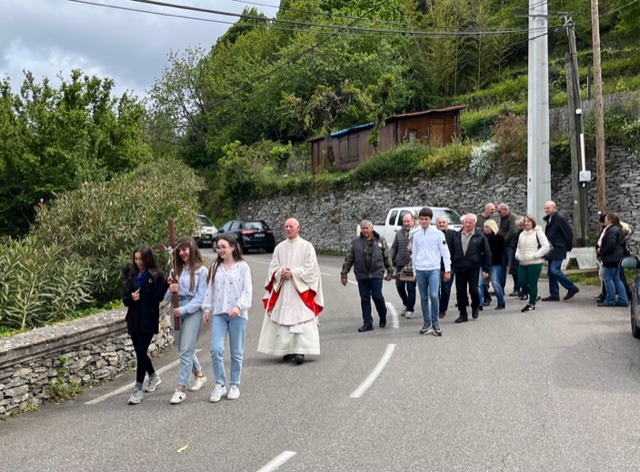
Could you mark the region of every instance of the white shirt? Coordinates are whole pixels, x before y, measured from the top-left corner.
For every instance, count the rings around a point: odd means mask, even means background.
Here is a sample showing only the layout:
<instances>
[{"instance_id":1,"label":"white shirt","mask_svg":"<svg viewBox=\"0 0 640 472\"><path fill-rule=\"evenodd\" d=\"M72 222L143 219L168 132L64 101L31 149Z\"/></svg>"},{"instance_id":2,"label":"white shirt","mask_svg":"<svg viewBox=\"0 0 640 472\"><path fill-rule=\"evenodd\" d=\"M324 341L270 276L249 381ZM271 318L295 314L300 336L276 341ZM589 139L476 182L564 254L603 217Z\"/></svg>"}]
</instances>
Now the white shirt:
<instances>
[{"instance_id":1,"label":"white shirt","mask_svg":"<svg viewBox=\"0 0 640 472\"><path fill-rule=\"evenodd\" d=\"M240 308L240 316L248 319L248 310L251 306L252 298L252 282L250 268L245 261L239 261L226 270L222 262L217 268L215 276L207 286L206 294L202 306L202 311L207 311L215 315L228 314L235 305Z\"/></svg>"}]
</instances>

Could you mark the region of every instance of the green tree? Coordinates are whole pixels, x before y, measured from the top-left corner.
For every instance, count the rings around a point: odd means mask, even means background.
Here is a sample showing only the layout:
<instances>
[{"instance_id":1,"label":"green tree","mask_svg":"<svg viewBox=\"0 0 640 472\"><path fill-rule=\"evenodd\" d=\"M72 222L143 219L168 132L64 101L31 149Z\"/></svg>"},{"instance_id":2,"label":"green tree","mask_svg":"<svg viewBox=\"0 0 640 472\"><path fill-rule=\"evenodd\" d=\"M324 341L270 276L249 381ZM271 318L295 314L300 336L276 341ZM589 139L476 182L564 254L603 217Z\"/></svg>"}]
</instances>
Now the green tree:
<instances>
[{"instance_id":1,"label":"green tree","mask_svg":"<svg viewBox=\"0 0 640 472\"><path fill-rule=\"evenodd\" d=\"M60 76L61 84L59 88L53 88L46 77L40 85L35 81L31 73L27 72L19 94L12 94L9 79L0 82L0 234L20 235L26 232L34 217L36 204L46 203L61 192L79 187L84 181L107 181L118 173L151 160L152 156L143 127L145 110L141 102L125 93L119 98L112 97L114 81L84 75L78 70L73 70L69 81Z\"/></svg>"}]
</instances>

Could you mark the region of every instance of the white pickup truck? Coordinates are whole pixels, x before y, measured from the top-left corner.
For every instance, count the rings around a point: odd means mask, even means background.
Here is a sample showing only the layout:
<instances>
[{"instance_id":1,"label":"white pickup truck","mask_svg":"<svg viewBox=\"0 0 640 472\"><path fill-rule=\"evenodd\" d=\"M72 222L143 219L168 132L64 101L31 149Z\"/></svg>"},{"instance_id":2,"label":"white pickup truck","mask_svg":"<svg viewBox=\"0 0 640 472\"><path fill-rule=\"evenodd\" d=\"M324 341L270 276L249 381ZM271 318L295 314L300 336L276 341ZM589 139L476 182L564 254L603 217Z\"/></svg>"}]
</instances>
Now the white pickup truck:
<instances>
[{"instance_id":1,"label":"white pickup truck","mask_svg":"<svg viewBox=\"0 0 640 472\"><path fill-rule=\"evenodd\" d=\"M395 238L395 233L402 228L402 220L406 214L416 215L423 207L419 206L417 207L398 207L390 209L384 223L374 224L374 230L380 235L384 237L390 248ZM449 224L449 228L459 231L462 227L460 219L461 217L455 210L444 207L430 207L433 212L433 218L431 224L435 226L437 218L443 215L447 217ZM357 231L357 235L361 232L358 224Z\"/></svg>"}]
</instances>

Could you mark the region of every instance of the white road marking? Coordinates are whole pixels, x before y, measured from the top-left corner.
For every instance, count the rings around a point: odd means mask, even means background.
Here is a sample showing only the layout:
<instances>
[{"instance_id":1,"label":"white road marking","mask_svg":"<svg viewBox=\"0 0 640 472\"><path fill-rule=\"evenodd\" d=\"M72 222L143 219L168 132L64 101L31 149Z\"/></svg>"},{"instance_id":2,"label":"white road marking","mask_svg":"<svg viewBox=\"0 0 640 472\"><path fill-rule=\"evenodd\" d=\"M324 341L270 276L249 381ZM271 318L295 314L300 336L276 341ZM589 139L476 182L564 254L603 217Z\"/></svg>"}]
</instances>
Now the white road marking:
<instances>
[{"instance_id":1,"label":"white road marking","mask_svg":"<svg viewBox=\"0 0 640 472\"><path fill-rule=\"evenodd\" d=\"M370 373L367 377L350 396L352 398L360 398L364 394L377 378L381 373L390 359L394 352L397 344L389 344L386 349L382 357L374 369Z\"/></svg>"},{"instance_id":2,"label":"white road marking","mask_svg":"<svg viewBox=\"0 0 640 472\"><path fill-rule=\"evenodd\" d=\"M387 302L386 301L387 311L388 311L387 316L388 320L390 323L391 328L395 328L398 329L399 327L399 319L398 314L395 308L391 303ZM389 314L391 315L389 318Z\"/></svg>"},{"instance_id":3,"label":"white road marking","mask_svg":"<svg viewBox=\"0 0 640 472\"><path fill-rule=\"evenodd\" d=\"M89 401L85 402L85 405L94 405L115 396L132 389L135 385L135 382L133 382L102 396ZM180 360L179 359L161 368L156 371L159 375L163 373L179 364ZM197 353L201 351L201 349L197 349L196 352Z\"/></svg>"},{"instance_id":4,"label":"white road marking","mask_svg":"<svg viewBox=\"0 0 640 472\"><path fill-rule=\"evenodd\" d=\"M357 285L357 282L356 282L349 280L348 279L348 283L350 283L354 285Z\"/></svg>"},{"instance_id":5,"label":"white road marking","mask_svg":"<svg viewBox=\"0 0 640 472\"><path fill-rule=\"evenodd\" d=\"M321 272L321 275L330 277L333 275L325 273Z\"/></svg>"},{"instance_id":6,"label":"white road marking","mask_svg":"<svg viewBox=\"0 0 640 472\"><path fill-rule=\"evenodd\" d=\"M270 472L274 471L284 464L289 460L296 455L296 452L290 451L284 451L279 455L266 464L260 468L257 472Z\"/></svg>"}]
</instances>

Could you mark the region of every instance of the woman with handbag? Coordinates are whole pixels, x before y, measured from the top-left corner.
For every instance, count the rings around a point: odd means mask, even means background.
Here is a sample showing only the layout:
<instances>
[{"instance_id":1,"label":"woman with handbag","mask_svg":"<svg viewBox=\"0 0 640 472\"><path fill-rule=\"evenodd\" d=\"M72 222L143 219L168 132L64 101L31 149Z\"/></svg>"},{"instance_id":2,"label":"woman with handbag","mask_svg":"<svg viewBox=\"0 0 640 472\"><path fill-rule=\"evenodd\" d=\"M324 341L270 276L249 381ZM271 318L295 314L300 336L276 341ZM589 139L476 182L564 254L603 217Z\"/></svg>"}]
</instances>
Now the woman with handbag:
<instances>
[{"instance_id":1,"label":"woman with handbag","mask_svg":"<svg viewBox=\"0 0 640 472\"><path fill-rule=\"evenodd\" d=\"M620 277L620 270L619 263L625 255L625 237L621 227L619 217L616 213L608 212L605 216L604 222L605 226L601 238L599 254L602 265L602 277L606 295L605 301L596 305L603 307L609 307L618 306L627 307L629 302L626 289Z\"/></svg>"},{"instance_id":2,"label":"woman with handbag","mask_svg":"<svg viewBox=\"0 0 640 472\"><path fill-rule=\"evenodd\" d=\"M177 293L179 298L179 307L173 309L173 315L171 321L174 328L174 338L179 351L180 364L178 385L170 401L171 404L179 404L185 400L187 387L190 391L196 391L202 388L206 380L200 364L195 353L195 348L202 325L202 318L201 307L205 297L208 271L204 265L200 252L194 239L190 237L183 237L178 240L176 248L177 255L174 259L174 269L175 273L165 297L168 302L171 298L173 293ZM180 329L175 331L175 319L179 315ZM195 376L191 384L192 373Z\"/></svg>"},{"instance_id":3,"label":"woman with handbag","mask_svg":"<svg viewBox=\"0 0 640 472\"><path fill-rule=\"evenodd\" d=\"M130 405L139 404L143 398L143 383L147 373L148 375L148 383L144 388L146 392L153 392L162 381L154 368L147 352L153 336L159 332L159 305L167 289L168 285L164 275L157 267L154 255L150 248L145 245L141 245L133 251L132 264L127 275L123 302L127 309L126 319L128 332L132 340L137 359L136 378L134 389L128 401Z\"/></svg>"},{"instance_id":4,"label":"woman with handbag","mask_svg":"<svg viewBox=\"0 0 640 472\"><path fill-rule=\"evenodd\" d=\"M544 232L541 228L537 226L535 216L528 214L523 217L524 229L518 239L518 243L516 249L515 258L519 261L518 272L518 282L523 291L529 294L529 303L520 311L525 312L534 311L536 303L539 299L538 294L538 282L543 267L544 257L549 250L549 244Z\"/></svg>"},{"instance_id":5,"label":"woman with handbag","mask_svg":"<svg viewBox=\"0 0 640 472\"><path fill-rule=\"evenodd\" d=\"M252 283L250 267L243 259L236 239L230 235L222 234L217 241L217 258L213 263L209 272L207 289L203 306L203 321L207 324L212 321L211 357L214 374L215 386L210 397L210 402L217 402L227 393L224 363L225 339L228 333L231 363L229 391L226 399L233 400L239 397L246 328L248 320L248 310L251 306L252 294Z\"/></svg>"}]
</instances>

